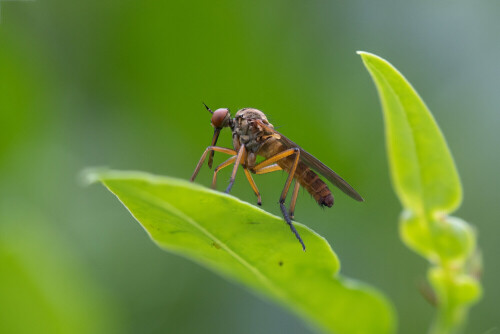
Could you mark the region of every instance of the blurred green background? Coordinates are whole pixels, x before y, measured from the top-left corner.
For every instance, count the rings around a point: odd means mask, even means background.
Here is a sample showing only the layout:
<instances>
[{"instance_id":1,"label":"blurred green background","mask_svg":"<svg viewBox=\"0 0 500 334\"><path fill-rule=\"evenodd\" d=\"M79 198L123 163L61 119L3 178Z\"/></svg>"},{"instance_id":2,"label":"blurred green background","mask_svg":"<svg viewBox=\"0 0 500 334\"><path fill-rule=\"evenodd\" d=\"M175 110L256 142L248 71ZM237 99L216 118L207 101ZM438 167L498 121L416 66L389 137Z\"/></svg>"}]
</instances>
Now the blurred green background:
<instances>
[{"instance_id":1,"label":"blurred green background","mask_svg":"<svg viewBox=\"0 0 500 334\"><path fill-rule=\"evenodd\" d=\"M499 328L500 275L498 237L500 233L498 195L500 103L500 3L496 1L273 1L169 1L95 0L79 1L43 0L31 2L1 2L0 34L0 333L309 333L309 327L284 310L186 260L159 250L118 201L101 186L81 187L77 175L84 167L95 166L142 170L187 179L211 138L210 116L201 104L202 100L212 108L229 107L234 112L245 106L263 110L278 129L339 173L367 199L361 205L335 190L336 206L322 211L306 192L300 194L295 217L326 237L341 258L343 274L372 284L391 298L398 312L400 333L425 333L435 312L422 298L417 287L425 278L427 263L399 241L397 219L401 209L390 184L384 141L382 115L375 89L355 50L371 51L389 60L410 80L432 110L447 139L461 175L465 193L464 203L456 215L477 226L484 257L484 298L470 313L467 333L482 333ZM286 175L278 173L256 177L265 210L279 215L277 201ZM232 194L254 204L254 195L241 173ZM204 166L197 181L208 186L212 173ZM219 189L230 178L227 169L219 177ZM229 130L221 136L220 145L230 146ZM216 154L216 164L224 157Z\"/></svg>"}]
</instances>

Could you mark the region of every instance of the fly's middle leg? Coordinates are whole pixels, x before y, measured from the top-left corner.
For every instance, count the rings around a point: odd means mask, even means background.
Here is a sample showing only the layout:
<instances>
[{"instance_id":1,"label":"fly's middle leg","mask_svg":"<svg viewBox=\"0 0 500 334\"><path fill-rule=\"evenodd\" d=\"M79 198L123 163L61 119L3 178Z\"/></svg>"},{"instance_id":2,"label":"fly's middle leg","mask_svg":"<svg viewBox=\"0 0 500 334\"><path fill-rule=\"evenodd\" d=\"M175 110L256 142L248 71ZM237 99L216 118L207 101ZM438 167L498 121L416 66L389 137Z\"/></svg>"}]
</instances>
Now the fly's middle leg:
<instances>
[{"instance_id":1,"label":"fly's middle leg","mask_svg":"<svg viewBox=\"0 0 500 334\"><path fill-rule=\"evenodd\" d=\"M259 191L248 169L244 167L244 171L247 178L253 190L257 197L257 203L260 207L262 205L261 196Z\"/></svg>"},{"instance_id":2,"label":"fly's middle leg","mask_svg":"<svg viewBox=\"0 0 500 334\"><path fill-rule=\"evenodd\" d=\"M208 153L212 151L217 151L223 153L225 153L230 155L234 155L238 154L234 150L226 148L215 146L210 146L205 149L205 150L200 159L196 167L194 172L191 177L191 182L193 182L194 181L206 158Z\"/></svg>"},{"instance_id":3,"label":"fly's middle leg","mask_svg":"<svg viewBox=\"0 0 500 334\"><path fill-rule=\"evenodd\" d=\"M216 184L217 174L220 170L230 165L235 161L237 156L235 155L228 159L224 162L215 168L213 176L212 187L214 189L216 188Z\"/></svg>"},{"instance_id":4,"label":"fly's middle leg","mask_svg":"<svg viewBox=\"0 0 500 334\"><path fill-rule=\"evenodd\" d=\"M231 176L229 184L225 191L227 193L229 193L235 181L237 170L242 160L245 161L244 156L246 159L246 152L245 145L241 145L241 146L237 154L234 167Z\"/></svg>"}]
</instances>

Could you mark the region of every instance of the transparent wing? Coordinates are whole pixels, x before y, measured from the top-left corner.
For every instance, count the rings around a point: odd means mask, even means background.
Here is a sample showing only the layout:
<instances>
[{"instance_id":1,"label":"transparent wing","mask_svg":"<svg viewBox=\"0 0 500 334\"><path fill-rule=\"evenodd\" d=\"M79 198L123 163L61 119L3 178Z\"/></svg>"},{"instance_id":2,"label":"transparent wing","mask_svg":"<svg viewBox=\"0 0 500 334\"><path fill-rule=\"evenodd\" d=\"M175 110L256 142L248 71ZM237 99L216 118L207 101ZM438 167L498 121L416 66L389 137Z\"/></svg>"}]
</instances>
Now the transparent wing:
<instances>
[{"instance_id":1,"label":"transparent wing","mask_svg":"<svg viewBox=\"0 0 500 334\"><path fill-rule=\"evenodd\" d=\"M307 165L312 169L319 173L334 185L346 194L354 199L358 201L364 201L364 200L355 189L351 186L341 177L335 172L312 155L303 149L298 145L274 129L268 126L259 120L256 122L261 126L268 132L274 133L278 135L281 142L286 146L290 148L296 147L300 149L300 159Z\"/></svg>"}]
</instances>

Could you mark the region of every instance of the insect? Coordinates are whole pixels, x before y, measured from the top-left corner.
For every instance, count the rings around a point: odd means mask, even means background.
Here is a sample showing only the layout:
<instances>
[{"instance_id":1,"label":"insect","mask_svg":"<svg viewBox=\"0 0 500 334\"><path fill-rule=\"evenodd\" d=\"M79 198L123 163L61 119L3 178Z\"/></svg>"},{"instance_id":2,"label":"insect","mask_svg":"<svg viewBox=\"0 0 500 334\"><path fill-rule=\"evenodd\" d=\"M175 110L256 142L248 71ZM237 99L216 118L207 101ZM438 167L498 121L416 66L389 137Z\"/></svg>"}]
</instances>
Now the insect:
<instances>
[{"instance_id":1,"label":"insect","mask_svg":"<svg viewBox=\"0 0 500 334\"><path fill-rule=\"evenodd\" d=\"M364 200L344 179L320 161L289 139L274 129L264 113L259 110L251 108L246 108L239 110L232 119L228 108L220 108L214 111L204 104L206 109L212 114L211 123L214 129L212 144L206 148L199 161L191 178L191 183L195 179L208 155L208 167L212 168L214 152L224 153L232 156L216 167L214 171L212 186L215 189L217 174L220 170L234 164L230 180L225 192L229 193L234 183L237 170L241 166L257 198L257 204L261 206L261 196L251 174L263 174L282 170L287 172L288 176L279 199L279 205L285 221L301 244L304 251L306 247L302 239L292 223L298 193L300 186L304 187L321 206L331 207L334 203L334 198L326 183L315 173L317 172L349 196L358 201ZM232 130L233 149L216 146L220 131L227 126ZM285 207L285 200L294 180L294 182L289 209ZM259 155L265 159L257 164L256 160Z\"/></svg>"}]
</instances>

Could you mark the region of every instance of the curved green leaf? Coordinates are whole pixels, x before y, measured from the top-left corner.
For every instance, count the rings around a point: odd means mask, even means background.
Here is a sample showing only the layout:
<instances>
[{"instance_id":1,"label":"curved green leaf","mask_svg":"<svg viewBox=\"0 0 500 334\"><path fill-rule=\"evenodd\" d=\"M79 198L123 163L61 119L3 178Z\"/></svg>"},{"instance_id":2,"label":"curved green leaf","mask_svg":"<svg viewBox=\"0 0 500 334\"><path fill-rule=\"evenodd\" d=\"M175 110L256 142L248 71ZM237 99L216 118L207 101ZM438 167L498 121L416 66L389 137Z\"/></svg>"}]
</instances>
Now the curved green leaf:
<instances>
[{"instance_id":1,"label":"curved green leaf","mask_svg":"<svg viewBox=\"0 0 500 334\"><path fill-rule=\"evenodd\" d=\"M461 204L462 192L458 175L452 157L442 134L432 115L423 101L404 76L400 73L385 60L375 55L364 52L359 52L365 65L376 84L383 108L386 131L387 148L394 186L397 193L404 207L418 214L451 213Z\"/></svg>"},{"instance_id":2,"label":"curved green leaf","mask_svg":"<svg viewBox=\"0 0 500 334\"><path fill-rule=\"evenodd\" d=\"M443 136L431 113L417 93L405 78L393 66L383 59L375 55L363 52L359 52L377 87L383 108L388 155L395 190L404 208L400 221L400 236L407 245L430 261L434 266L429 270L428 277L436 296L438 307L436 320L431 329L432 334L453 333L460 331L466 317L468 308L481 297L481 288L475 268L478 262L475 230L463 220L448 215L460 206L462 198L462 191L458 175L450 152Z\"/></svg>"},{"instance_id":3,"label":"curved green leaf","mask_svg":"<svg viewBox=\"0 0 500 334\"><path fill-rule=\"evenodd\" d=\"M366 285L340 277L338 273L340 265L337 257L324 238L299 223L297 228L308 247L305 253L282 219L231 196L184 181L137 172L104 171L91 173L90 177L103 183L121 201L144 228L154 242L164 249L188 258L234 281L244 284L260 294L270 298L300 315L320 330L333 333L393 333L394 323L392 308L382 295Z\"/></svg>"}]
</instances>

